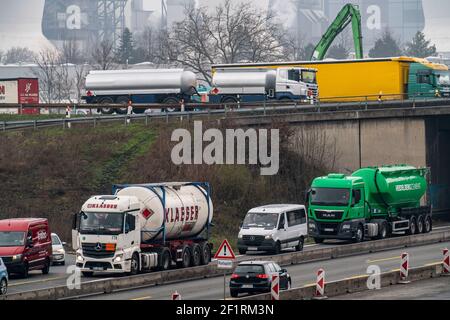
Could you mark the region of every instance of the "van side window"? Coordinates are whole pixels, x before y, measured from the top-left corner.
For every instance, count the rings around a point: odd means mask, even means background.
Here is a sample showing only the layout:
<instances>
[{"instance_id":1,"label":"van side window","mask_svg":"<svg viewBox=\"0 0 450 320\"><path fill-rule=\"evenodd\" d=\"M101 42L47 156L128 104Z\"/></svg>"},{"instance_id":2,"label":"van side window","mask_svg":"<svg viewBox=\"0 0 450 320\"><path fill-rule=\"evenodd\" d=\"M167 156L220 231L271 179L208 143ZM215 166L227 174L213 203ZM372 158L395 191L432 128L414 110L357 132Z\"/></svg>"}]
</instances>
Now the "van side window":
<instances>
[{"instance_id":1,"label":"van side window","mask_svg":"<svg viewBox=\"0 0 450 320\"><path fill-rule=\"evenodd\" d=\"M284 228L285 224L285 216L283 212L280 216L280 218L278 228Z\"/></svg>"},{"instance_id":2,"label":"van side window","mask_svg":"<svg viewBox=\"0 0 450 320\"><path fill-rule=\"evenodd\" d=\"M288 224L289 226L290 227L301 224L306 223L306 214L304 209L301 209L293 211L287 213Z\"/></svg>"}]
</instances>

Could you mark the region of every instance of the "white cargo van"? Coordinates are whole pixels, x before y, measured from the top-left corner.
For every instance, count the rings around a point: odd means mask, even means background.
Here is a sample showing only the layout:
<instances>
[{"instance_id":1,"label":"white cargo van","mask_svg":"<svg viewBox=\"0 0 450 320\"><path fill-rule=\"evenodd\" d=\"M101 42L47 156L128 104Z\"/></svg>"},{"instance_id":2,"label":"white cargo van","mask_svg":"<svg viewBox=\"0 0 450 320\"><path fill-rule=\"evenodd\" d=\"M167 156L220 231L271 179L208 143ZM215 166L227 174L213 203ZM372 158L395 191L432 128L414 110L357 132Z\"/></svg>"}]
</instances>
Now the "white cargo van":
<instances>
[{"instance_id":1,"label":"white cargo van","mask_svg":"<svg viewBox=\"0 0 450 320\"><path fill-rule=\"evenodd\" d=\"M291 248L295 248L298 252L303 250L304 239L307 237L307 219L306 210L304 205L285 204L274 204L258 207L250 210L247 214L242 224L238 237L238 248L240 255L250 251L267 251L278 255L282 249Z\"/></svg>"}]
</instances>

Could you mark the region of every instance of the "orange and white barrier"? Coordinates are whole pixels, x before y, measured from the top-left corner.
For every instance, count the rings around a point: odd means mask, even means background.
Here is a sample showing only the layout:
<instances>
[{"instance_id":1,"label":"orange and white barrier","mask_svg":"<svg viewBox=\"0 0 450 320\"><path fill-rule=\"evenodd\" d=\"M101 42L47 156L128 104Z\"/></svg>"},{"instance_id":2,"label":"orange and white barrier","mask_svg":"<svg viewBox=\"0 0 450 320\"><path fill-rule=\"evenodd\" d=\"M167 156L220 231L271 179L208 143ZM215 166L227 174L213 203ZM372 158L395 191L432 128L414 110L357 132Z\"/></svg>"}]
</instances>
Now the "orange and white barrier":
<instances>
[{"instance_id":1,"label":"orange and white barrier","mask_svg":"<svg viewBox=\"0 0 450 320\"><path fill-rule=\"evenodd\" d=\"M402 253L401 257L400 276L400 280L404 282L407 281L409 269L409 254L407 253Z\"/></svg>"},{"instance_id":2,"label":"orange and white barrier","mask_svg":"<svg viewBox=\"0 0 450 320\"><path fill-rule=\"evenodd\" d=\"M279 293L279 276L278 274L274 274L272 275L271 288L271 299L272 301L281 299L280 298Z\"/></svg>"},{"instance_id":3,"label":"orange and white barrier","mask_svg":"<svg viewBox=\"0 0 450 320\"><path fill-rule=\"evenodd\" d=\"M443 274L450 275L450 256L449 251L446 247L444 250L443 248Z\"/></svg>"},{"instance_id":4,"label":"orange and white barrier","mask_svg":"<svg viewBox=\"0 0 450 320\"><path fill-rule=\"evenodd\" d=\"M172 295L172 300L181 300L181 296L176 290Z\"/></svg>"},{"instance_id":5,"label":"orange and white barrier","mask_svg":"<svg viewBox=\"0 0 450 320\"><path fill-rule=\"evenodd\" d=\"M316 291L315 297L324 297L325 281L325 272L323 269L319 269L317 272Z\"/></svg>"}]
</instances>

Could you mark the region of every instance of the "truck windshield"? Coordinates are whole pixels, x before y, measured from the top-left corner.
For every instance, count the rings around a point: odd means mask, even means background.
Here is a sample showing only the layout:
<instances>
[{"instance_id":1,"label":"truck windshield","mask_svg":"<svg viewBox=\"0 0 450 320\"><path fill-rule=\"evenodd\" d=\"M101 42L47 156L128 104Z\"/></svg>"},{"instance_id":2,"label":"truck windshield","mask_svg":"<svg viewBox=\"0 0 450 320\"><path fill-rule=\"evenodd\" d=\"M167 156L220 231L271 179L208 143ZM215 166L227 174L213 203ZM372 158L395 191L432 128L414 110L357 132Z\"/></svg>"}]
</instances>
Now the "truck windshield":
<instances>
[{"instance_id":1,"label":"truck windshield","mask_svg":"<svg viewBox=\"0 0 450 320\"><path fill-rule=\"evenodd\" d=\"M278 218L279 214L275 213L248 213L245 218L243 224L242 228L258 228L273 229L277 226Z\"/></svg>"},{"instance_id":2,"label":"truck windshield","mask_svg":"<svg viewBox=\"0 0 450 320\"><path fill-rule=\"evenodd\" d=\"M450 72L444 72L442 73L438 73L437 76L438 81L439 85L443 85L448 86L450 85Z\"/></svg>"},{"instance_id":3,"label":"truck windshield","mask_svg":"<svg viewBox=\"0 0 450 320\"><path fill-rule=\"evenodd\" d=\"M350 189L325 188L316 188L311 191L311 205L341 206L345 206L349 204L350 194Z\"/></svg>"},{"instance_id":4,"label":"truck windshield","mask_svg":"<svg viewBox=\"0 0 450 320\"><path fill-rule=\"evenodd\" d=\"M301 76L302 82L316 84L316 72L312 71L309 71L303 70L301 74Z\"/></svg>"},{"instance_id":5,"label":"truck windshield","mask_svg":"<svg viewBox=\"0 0 450 320\"><path fill-rule=\"evenodd\" d=\"M15 247L24 246L25 240L25 233L23 232L6 232L2 231L4 232L0 232L0 247Z\"/></svg>"},{"instance_id":6,"label":"truck windshield","mask_svg":"<svg viewBox=\"0 0 450 320\"><path fill-rule=\"evenodd\" d=\"M123 227L124 213L86 213L82 212L81 214L79 230L81 234L98 234L117 235L122 233Z\"/></svg>"}]
</instances>

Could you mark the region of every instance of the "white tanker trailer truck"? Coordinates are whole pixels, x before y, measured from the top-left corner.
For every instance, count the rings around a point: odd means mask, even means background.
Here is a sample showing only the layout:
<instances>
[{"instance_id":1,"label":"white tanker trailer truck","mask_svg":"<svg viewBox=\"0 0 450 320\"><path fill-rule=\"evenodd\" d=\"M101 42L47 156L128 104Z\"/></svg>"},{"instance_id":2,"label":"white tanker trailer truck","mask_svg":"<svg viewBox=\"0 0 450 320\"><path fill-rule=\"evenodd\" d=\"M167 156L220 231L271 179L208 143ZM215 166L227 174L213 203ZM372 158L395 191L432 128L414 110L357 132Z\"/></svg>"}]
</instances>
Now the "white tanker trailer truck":
<instances>
[{"instance_id":1,"label":"white tanker trailer truck","mask_svg":"<svg viewBox=\"0 0 450 320\"><path fill-rule=\"evenodd\" d=\"M106 105L99 107L99 112L106 114L111 114L115 112L122 114L127 114L127 105L130 100L133 103L159 103L168 105L165 109L170 112L180 109L182 98L187 103L191 102L192 95L197 94L196 88L197 86L197 76L192 72L181 69L130 69L127 70L90 71L86 78L86 95L82 98L89 104L95 104ZM105 106L108 104L124 104L124 107L115 109ZM140 109L134 109L135 114L146 110Z\"/></svg>"},{"instance_id":2,"label":"white tanker trailer truck","mask_svg":"<svg viewBox=\"0 0 450 320\"><path fill-rule=\"evenodd\" d=\"M304 68L280 68L273 70L263 68L259 69L231 68L216 68L213 70L212 89L210 92L209 101L215 103L234 103L257 102L278 100L279 101L292 101L296 100L305 101L315 101L318 96L318 88L316 78L316 74L317 70Z\"/></svg>"},{"instance_id":3,"label":"white tanker trailer truck","mask_svg":"<svg viewBox=\"0 0 450 320\"><path fill-rule=\"evenodd\" d=\"M135 185L117 185L113 187L113 195L94 196L85 202L80 212L74 216L72 235L73 248L76 252L76 265L86 277L95 273L121 273L136 274L143 271L158 270L167 270L174 264L181 268L208 264L211 260L212 244L208 242L213 212L209 183L186 182L188 183L170 183Z\"/></svg>"}]
</instances>

